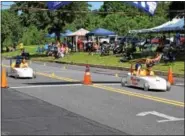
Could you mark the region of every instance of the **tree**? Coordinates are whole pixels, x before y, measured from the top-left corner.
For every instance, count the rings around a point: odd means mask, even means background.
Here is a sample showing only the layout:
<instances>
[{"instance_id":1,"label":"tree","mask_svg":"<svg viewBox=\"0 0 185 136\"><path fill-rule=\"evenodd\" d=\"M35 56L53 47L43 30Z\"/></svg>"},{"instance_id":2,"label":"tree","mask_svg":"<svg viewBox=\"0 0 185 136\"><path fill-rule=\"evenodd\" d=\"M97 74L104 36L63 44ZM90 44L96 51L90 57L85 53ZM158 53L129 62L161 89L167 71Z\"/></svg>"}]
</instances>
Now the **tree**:
<instances>
[{"instance_id":1,"label":"tree","mask_svg":"<svg viewBox=\"0 0 185 136\"><path fill-rule=\"evenodd\" d=\"M2 41L1 41L3 46L7 46L11 45L16 42L18 42L22 35L22 28L20 23L20 19L18 15L8 10L3 10L2 12L2 16L1 37Z\"/></svg>"},{"instance_id":2,"label":"tree","mask_svg":"<svg viewBox=\"0 0 185 136\"><path fill-rule=\"evenodd\" d=\"M105 1L103 5L101 6L100 11L103 12L124 12L128 15L137 15L135 14L139 11L137 9L129 5L124 2L118 1L114 2L110 1ZM110 13L105 13L101 15L105 16L104 17L108 15Z\"/></svg>"},{"instance_id":3,"label":"tree","mask_svg":"<svg viewBox=\"0 0 185 136\"><path fill-rule=\"evenodd\" d=\"M22 2L15 2L15 5L12 6L12 10L16 11L17 13L21 8L22 12L21 17L23 25L27 27L33 24L36 26L37 26L38 30L47 28L48 26L48 31L51 35L51 33L55 33L58 41L60 38L60 34L63 29L67 23L71 23L77 18L81 18L85 16L86 16L87 12L79 13L77 12L80 11L89 11L88 6L89 6L87 2L73 2L70 4L60 8L59 10L55 11L48 11L50 10L44 11L40 9L47 9L47 3L45 2L37 2L39 1L31 2L24 2L20 1ZM34 9L37 8L37 10ZM68 11L70 12L65 12Z\"/></svg>"},{"instance_id":4,"label":"tree","mask_svg":"<svg viewBox=\"0 0 185 136\"><path fill-rule=\"evenodd\" d=\"M154 16L150 16L146 13L124 2L116 2L106 1L108 2L104 2L104 3L100 9L100 11L106 12L108 13L103 14L102 19L103 17L103 27L109 29L118 33L119 34L124 34L128 33L129 30L134 29L150 28L161 24L167 21L167 14L166 9L167 11L169 3L159 2ZM115 12L114 14L111 14L107 12ZM119 12L121 13L117 13L117 12Z\"/></svg>"},{"instance_id":5,"label":"tree","mask_svg":"<svg viewBox=\"0 0 185 136\"><path fill-rule=\"evenodd\" d=\"M46 34L45 30L41 30L39 31L35 25L30 25L29 27L25 27L24 30L24 35L22 37L21 41L26 45L35 45L44 44L45 40L44 39L45 34Z\"/></svg>"}]
</instances>

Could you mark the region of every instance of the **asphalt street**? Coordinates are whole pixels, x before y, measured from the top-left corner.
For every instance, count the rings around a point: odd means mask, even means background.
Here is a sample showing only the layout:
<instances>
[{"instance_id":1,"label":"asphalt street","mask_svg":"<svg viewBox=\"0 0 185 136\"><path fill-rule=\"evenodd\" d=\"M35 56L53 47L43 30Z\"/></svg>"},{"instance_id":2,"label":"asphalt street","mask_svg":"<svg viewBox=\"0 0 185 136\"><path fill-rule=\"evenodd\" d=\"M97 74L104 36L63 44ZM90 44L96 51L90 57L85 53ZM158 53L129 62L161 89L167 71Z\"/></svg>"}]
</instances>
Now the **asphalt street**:
<instances>
[{"instance_id":1,"label":"asphalt street","mask_svg":"<svg viewBox=\"0 0 185 136\"><path fill-rule=\"evenodd\" d=\"M85 68L81 67L75 68L71 66L61 65L41 64L33 63L30 65L38 74L36 79L20 79L8 78L9 88L2 90L2 132L9 134L41 134L47 134L51 135L60 134L86 134L105 135L109 134L120 135L184 135L184 86L172 86L171 92L150 91L146 92L141 89L136 88L122 87L120 86L121 77L114 76L103 72L103 74L92 71L91 74L94 85L86 86L81 84L84 74ZM8 65L9 61L4 60L2 64ZM122 72L122 76L125 76L126 72ZM66 113L70 113L71 116L67 116Z\"/></svg>"}]
</instances>

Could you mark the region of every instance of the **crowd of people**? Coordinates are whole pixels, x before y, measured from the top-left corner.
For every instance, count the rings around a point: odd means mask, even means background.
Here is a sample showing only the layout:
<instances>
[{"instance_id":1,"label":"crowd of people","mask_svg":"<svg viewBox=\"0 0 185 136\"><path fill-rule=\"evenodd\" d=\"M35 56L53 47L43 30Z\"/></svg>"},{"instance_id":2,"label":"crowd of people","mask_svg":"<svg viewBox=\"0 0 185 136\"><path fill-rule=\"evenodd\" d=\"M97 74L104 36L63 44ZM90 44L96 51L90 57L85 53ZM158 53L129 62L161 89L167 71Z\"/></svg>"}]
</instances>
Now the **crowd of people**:
<instances>
[{"instance_id":1,"label":"crowd of people","mask_svg":"<svg viewBox=\"0 0 185 136\"><path fill-rule=\"evenodd\" d=\"M95 52L96 52L100 49L100 45L95 41L93 41L90 39L86 40L88 41L83 41L83 40L79 38L77 42L77 45L78 51Z\"/></svg>"},{"instance_id":2,"label":"crowd of people","mask_svg":"<svg viewBox=\"0 0 185 136\"><path fill-rule=\"evenodd\" d=\"M64 57L72 51L75 50L76 52L76 50L74 47L73 49L72 43L68 42L61 42L57 41L56 43L53 42L49 44L45 44L45 46L41 47L39 46L36 51L39 52L46 52L46 55L49 56L54 56L56 58ZM88 53L98 52L100 49L100 47L97 42L91 41L93 40L83 41L82 39L78 39L77 43L77 51L79 52L90 52Z\"/></svg>"},{"instance_id":3,"label":"crowd of people","mask_svg":"<svg viewBox=\"0 0 185 136\"><path fill-rule=\"evenodd\" d=\"M56 43L52 42L53 43L46 44L43 46L38 46L38 47L36 51L36 52L41 53L46 52L46 55L49 56L53 56L59 58L59 57L63 57L68 54L71 50L72 49L67 46L70 46L66 43L64 43L57 41Z\"/></svg>"}]
</instances>

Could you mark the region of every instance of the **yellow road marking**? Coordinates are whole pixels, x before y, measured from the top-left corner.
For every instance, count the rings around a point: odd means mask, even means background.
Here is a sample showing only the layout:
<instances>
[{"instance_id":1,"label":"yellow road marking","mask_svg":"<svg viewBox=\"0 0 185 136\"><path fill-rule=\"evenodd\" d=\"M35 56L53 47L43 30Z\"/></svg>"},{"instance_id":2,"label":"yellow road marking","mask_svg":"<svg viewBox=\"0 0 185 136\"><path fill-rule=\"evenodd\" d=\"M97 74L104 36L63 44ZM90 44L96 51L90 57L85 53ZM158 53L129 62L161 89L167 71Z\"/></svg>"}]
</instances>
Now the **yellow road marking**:
<instances>
[{"instance_id":1,"label":"yellow road marking","mask_svg":"<svg viewBox=\"0 0 185 136\"><path fill-rule=\"evenodd\" d=\"M149 95L147 95L139 93L132 92L121 89L116 89L117 91L121 91L121 93L129 94L138 95L145 97L154 98L155 99L159 99L164 101L168 101L181 104L185 104L182 102L176 101L163 98L153 96ZM94 85L94 86L107 88L108 89L115 89L115 88L102 85Z\"/></svg>"},{"instance_id":2,"label":"yellow road marking","mask_svg":"<svg viewBox=\"0 0 185 136\"><path fill-rule=\"evenodd\" d=\"M151 100L158 102L159 102L163 103L177 106L182 107L184 107L184 102L174 101L176 100L171 100L167 99L154 96L142 94L141 93L137 93L129 91L123 90L124 89L119 89L115 88L102 85L92 84L94 85L89 85L89 86L105 90L118 93L127 95L132 96L133 96L146 99ZM61 80L72 82L81 82L78 80L76 80L69 78L64 77L52 76L52 74L42 73L40 72L36 72L36 74L51 78ZM3 65L3 66L8 67L10 66Z\"/></svg>"},{"instance_id":3,"label":"yellow road marking","mask_svg":"<svg viewBox=\"0 0 185 136\"><path fill-rule=\"evenodd\" d=\"M72 82L79 82L79 80L69 79L71 78L59 77L54 75L53 77L52 74L43 73L37 72L36 73L36 74L44 76L51 78L62 80Z\"/></svg>"},{"instance_id":4,"label":"yellow road marking","mask_svg":"<svg viewBox=\"0 0 185 136\"><path fill-rule=\"evenodd\" d=\"M146 99L155 101L160 102L167 104L169 104L177 106L184 107L184 103L182 102L170 100L157 97L155 97L147 95L140 94L131 92L125 92L125 90L112 88L103 86L101 85L91 85L97 88L103 89L106 90L113 92L119 93L131 96L133 96Z\"/></svg>"}]
</instances>

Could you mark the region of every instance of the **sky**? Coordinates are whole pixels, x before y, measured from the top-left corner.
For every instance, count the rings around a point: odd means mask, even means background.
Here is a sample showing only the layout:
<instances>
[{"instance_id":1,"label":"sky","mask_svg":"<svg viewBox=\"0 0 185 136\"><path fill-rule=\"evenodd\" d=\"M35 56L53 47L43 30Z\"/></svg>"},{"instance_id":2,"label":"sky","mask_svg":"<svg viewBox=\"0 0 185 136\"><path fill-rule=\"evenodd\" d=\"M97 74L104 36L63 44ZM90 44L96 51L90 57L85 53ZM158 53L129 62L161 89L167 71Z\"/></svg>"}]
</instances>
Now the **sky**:
<instances>
[{"instance_id":1,"label":"sky","mask_svg":"<svg viewBox=\"0 0 185 136\"><path fill-rule=\"evenodd\" d=\"M99 9L101 6L102 4L103 6L103 2L99 2L101 1L97 2L87 2L92 5L91 10ZM2 9L6 9L10 7L8 6L11 5L15 2L2 2L2 5L9 5L7 6L2 6Z\"/></svg>"}]
</instances>

